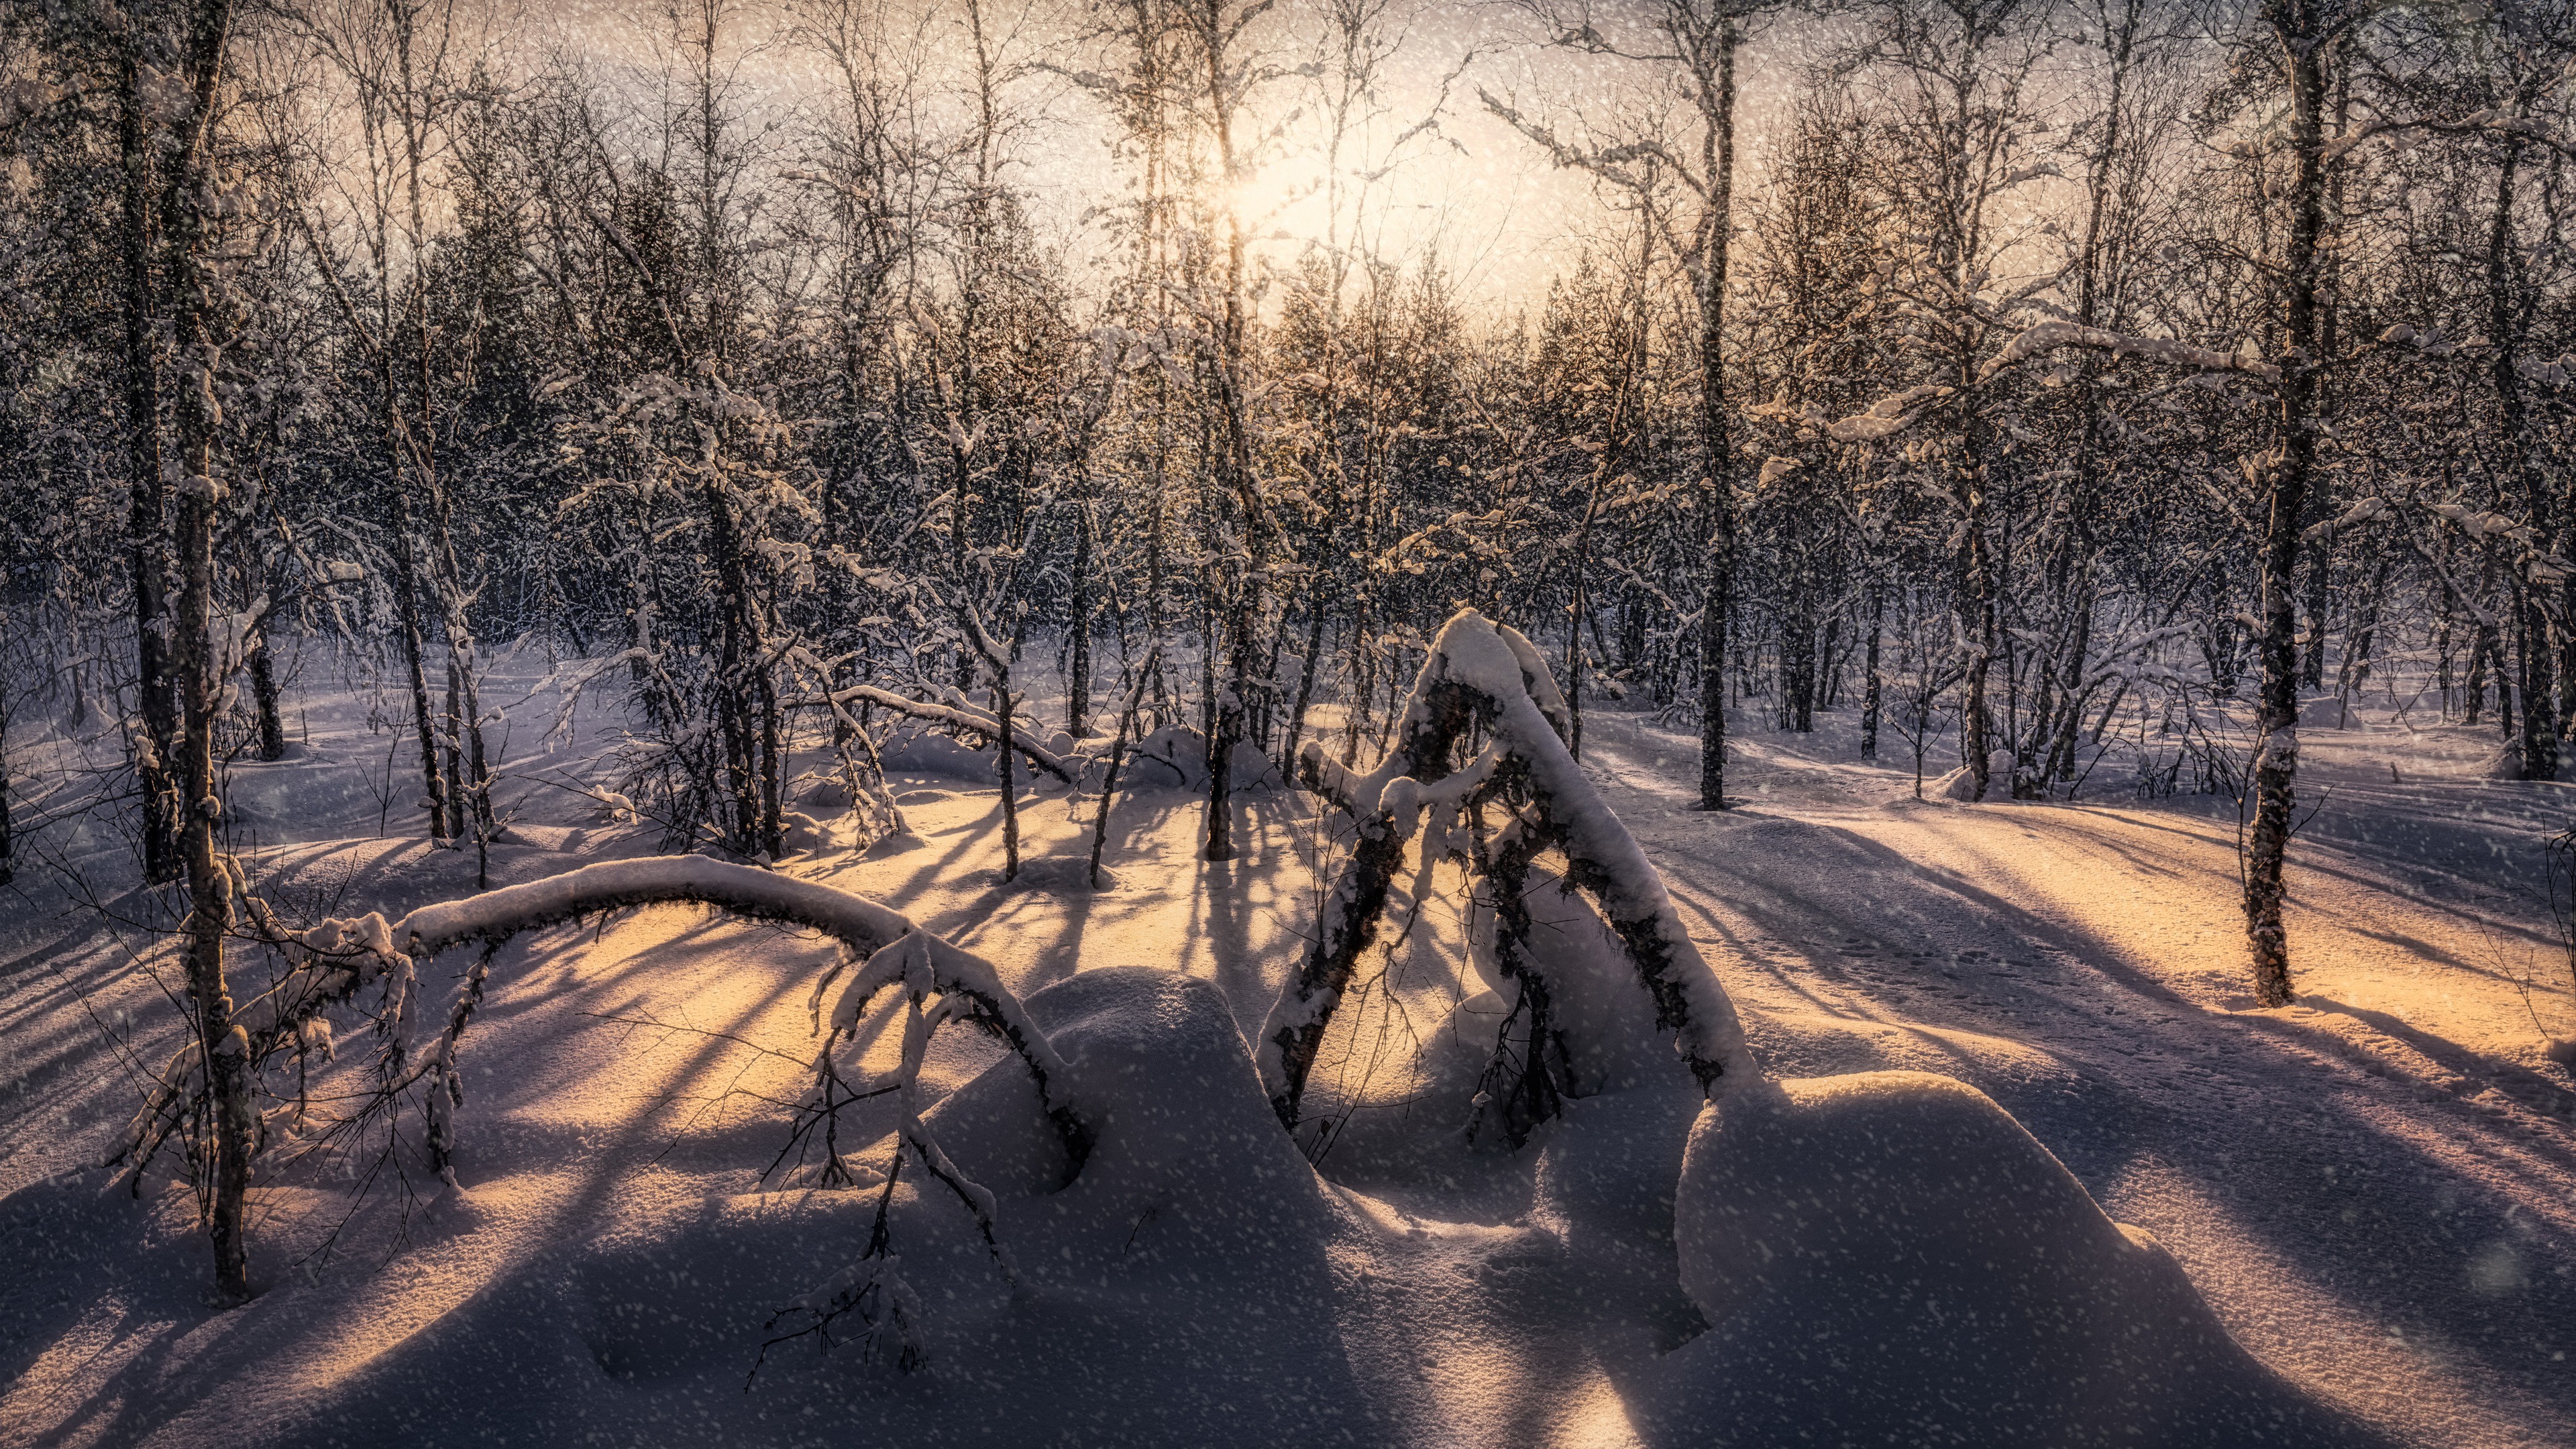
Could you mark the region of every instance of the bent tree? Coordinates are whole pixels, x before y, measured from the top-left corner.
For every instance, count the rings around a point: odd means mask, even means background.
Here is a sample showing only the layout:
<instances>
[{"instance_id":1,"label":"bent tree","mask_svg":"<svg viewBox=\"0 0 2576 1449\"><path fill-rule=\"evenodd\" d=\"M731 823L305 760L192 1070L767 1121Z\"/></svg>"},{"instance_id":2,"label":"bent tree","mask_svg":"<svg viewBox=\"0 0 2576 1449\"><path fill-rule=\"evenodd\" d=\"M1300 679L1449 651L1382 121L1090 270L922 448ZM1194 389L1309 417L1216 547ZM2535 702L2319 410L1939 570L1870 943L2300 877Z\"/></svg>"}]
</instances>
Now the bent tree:
<instances>
[{"instance_id":1,"label":"bent tree","mask_svg":"<svg viewBox=\"0 0 2576 1449\"><path fill-rule=\"evenodd\" d=\"M742 918L786 923L828 935L842 948L813 984L809 1006L817 1038L806 1094L796 1103L789 1154L820 1148L817 1179L828 1186L856 1180L838 1139L842 1113L861 1100L897 1097L897 1139L867 1252L814 1300L817 1329L850 1312L910 1345L915 1298L895 1275L884 1224L896 1181L908 1161L950 1190L971 1212L1006 1281L1017 1275L993 1225L993 1196L961 1173L923 1122L918 1076L930 1036L943 1024L966 1023L1002 1041L1029 1072L1042 1110L1072 1165L1083 1162L1091 1135L1075 1104L1066 1065L991 963L919 928L889 907L832 886L692 855L603 863L532 883L421 908L395 922L375 913L291 930L259 899L242 891L238 865L217 860L220 915L238 898L252 935L282 953L288 966L267 990L228 1011L225 1052L185 1046L171 1057L111 1157L137 1186L164 1145L212 1112L225 1132L227 1092L237 1097L238 1129L225 1177L232 1232L218 1239L218 1279L236 1294L247 1292L240 1210L251 1155L289 1140L261 1141L251 1096L271 1069L329 1050L331 1013L353 1008L375 1021L379 1046L348 1122L394 1115L416 1098L432 1168L453 1185L458 1110L467 1100L457 1058L500 946L519 934L624 908L670 903L700 903ZM893 991L903 1013L902 1061L893 1073L870 1079L850 1063L868 1009ZM425 1034L414 1006L423 966L443 950L470 943L482 952L458 984L434 1034Z\"/></svg>"},{"instance_id":2,"label":"bent tree","mask_svg":"<svg viewBox=\"0 0 2576 1449\"><path fill-rule=\"evenodd\" d=\"M1546 961L1529 950L1528 877L1543 853L1562 857L1562 878L1596 906L1653 1004L1654 1018L1704 1093L1713 1099L1758 1074L1731 1002L1691 941L1656 870L1592 787L1566 746L1566 706L1537 649L1518 632L1467 609L1447 622L1428 653L1404 711L1399 738L1374 770L1358 775L1332 762L1317 742L1301 756L1301 774L1360 827L1356 846L1325 902L1311 948L1270 1011L1255 1049L1264 1087L1282 1124L1296 1131L1307 1083L1329 1023L1380 928L1390 889L1411 843L1473 837L1475 867L1497 911L1494 964L1516 993L1479 1092L1478 1119L1491 1112L1503 1136L1517 1145L1572 1092Z\"/></svg>"}]
</instances>

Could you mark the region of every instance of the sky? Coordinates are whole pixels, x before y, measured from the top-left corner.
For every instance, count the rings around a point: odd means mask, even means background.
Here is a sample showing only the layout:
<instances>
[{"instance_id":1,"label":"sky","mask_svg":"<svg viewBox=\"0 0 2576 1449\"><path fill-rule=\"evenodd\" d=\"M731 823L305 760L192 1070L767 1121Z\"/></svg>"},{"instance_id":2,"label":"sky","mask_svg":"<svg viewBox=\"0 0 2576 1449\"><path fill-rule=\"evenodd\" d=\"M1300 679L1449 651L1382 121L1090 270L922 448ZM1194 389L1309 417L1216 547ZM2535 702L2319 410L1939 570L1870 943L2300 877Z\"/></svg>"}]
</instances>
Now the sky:
<instances>
[{"instance_id":1,"label":"sky","mask_svg":"<svg viewBox=\"0 0 2576 1449\"><path fill-rule=\"evenodd\" d=\"M1390 0L1386 23L1400 35L1346 174L1381 168L1367 195L1364 232L1377 251L1415 264L1435 250L1468 306L1503 313L1538 304L1550 277L1570 268L1588 240L1601 241L1617 223L1588 177L1552 166L1542 150L1484 109L1478 90L1489 89L1531 117L1569 118L1632 109L1652 67L1549 50L1526 17L1508 5L1455 0ZM1097 100L1065 75L1110 66L1108 53L1074 35L1084 10L1048 0L987 0L986 24L1002 69L1017 73L1005 96L1014 120L1007 177L1026 199L1034 222L1080 267L1108 250L1097 208L1123 181L1108 151L1116 127ZM1282 265L1328 233L1322 114L1314 81L1284 72L1257 89L1257 167L1236 198L1266 260ZM585 4L497 13L491 24L505 52L524 56L559 45L644 88L663 66L671 23L664 5ZM793 0L738 5L728 18L747 115L781 146L828 89L821 64L782 37L796 18ZM951 123L964 122L971 52L964 0L905 9L901 24L919 26L927 63L916 81ZM1777 63L1796 39L1759 36L1746 51L1742 110L1746 158L1755 160L1794 68ZM1258 54L1274 71L1290 72L1313 59L1324 10L1318 0L1286 0L1264 20Z\"/></svg>"}]
</instances>

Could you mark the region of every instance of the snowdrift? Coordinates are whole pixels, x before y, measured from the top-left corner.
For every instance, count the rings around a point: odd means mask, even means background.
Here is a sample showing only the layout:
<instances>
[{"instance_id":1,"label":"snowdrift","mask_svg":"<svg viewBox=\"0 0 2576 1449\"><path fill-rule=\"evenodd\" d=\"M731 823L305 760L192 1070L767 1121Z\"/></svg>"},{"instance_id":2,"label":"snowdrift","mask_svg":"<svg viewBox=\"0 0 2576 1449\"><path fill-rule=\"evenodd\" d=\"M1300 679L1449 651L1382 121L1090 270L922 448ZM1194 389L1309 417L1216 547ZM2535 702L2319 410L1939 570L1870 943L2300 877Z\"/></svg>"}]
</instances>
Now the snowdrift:
<instances>
[{"instance_id":1,"label":"snowdrift","mask_svg":"<svg viewBox=\"0 0 2576 1449\"><path fill-rule=\"evenodd\" d=\"M2236 1445L2355 1442L2330 1418L2307 1405L2233 1343L2173 1259L2145 1231L2112 1222L2049 1152L1982 1092L1949 1078L1912 1071L1771 1082L1704 1109L1693 1127L1677 1195L1675 1228L1682 1283L1711 1330L1671 1357L1661 1417L1715 1428L1690 1442L1753 1445L1808 1442L2064 1446L2102 1444Z\"/></svg>"}]
</instances>

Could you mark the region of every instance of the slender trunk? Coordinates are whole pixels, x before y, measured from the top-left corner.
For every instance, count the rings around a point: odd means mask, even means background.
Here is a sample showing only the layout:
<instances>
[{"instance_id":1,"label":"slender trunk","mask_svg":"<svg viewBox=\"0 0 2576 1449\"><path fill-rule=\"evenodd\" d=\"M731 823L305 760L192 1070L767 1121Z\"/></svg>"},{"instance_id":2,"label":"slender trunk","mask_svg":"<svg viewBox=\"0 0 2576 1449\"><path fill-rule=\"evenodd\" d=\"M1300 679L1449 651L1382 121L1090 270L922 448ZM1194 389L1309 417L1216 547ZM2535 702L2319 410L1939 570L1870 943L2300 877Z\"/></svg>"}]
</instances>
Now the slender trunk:
<instances>
[{"instance_id":1,"label":"slender trunk","mask_svg":"<svg viewBox=\"0 0 2576 1449\"><path fill-rule=\"evenodd\" d=\"M2489 371L2498 401L2497 442L2500 474L2523 492L2533 533L2545 542L2555 540L2552 488L2532 465L2533 448L2522 374L2521 319L2515 275L2518 256L2513 233L2517 171L2522 142L2519 137L2508 137L2501 160L2486 260L2489 334L2496 344ZM2548 622L2538 589L2515 581L2516 631L2521 640L2519 682L2523 705L2519 749L2527 779L2550 780L2557 778L2558 734L2555 706L2558 689L2552 652L2547 644Z\"/></svg>"},{"instance_id":2,"label":"slender trunk","mask_svg":"<svg viewBox=\"0 0 2576 1449\"><path fill-rule=\"evenodd\" d=\"M285 752L279 694L270 650L263 630L262 635L247 652L246 666L251 678L258 733L257 758L270 763L282 759Z\"/></svg>"},{"instance_id":3,"label":"slender trunk","mask_svg":"<svg viewBox=\"0 0 2576 1449\"><path fill-rule=\"evenodd\" d=\"M1297 774L1296 759L1312 697L1325 638L1328 618L1323 575L1319 575L1309 594L1309 624L1298 686L1287 730L1279 754L1282 780L1294 780Z\"/></svg>"},{"instance_id":4,"label":"slender trunk","mask_svg":"<svg viewBox=\"0 0 2576 1449\"><path fill-rule=\"evenodd\" d=\"M1867 759L1876 759L1882 707L1882 684L1880 666L1883 626L1884 589L1874 572L1868 586L1869 618L1865 649L1865 674L1860 743L1860 754Z\"/></svg>"},{"instance_id":5,"label":"slender trunk","mask_svg":"<svg viewBox=\"0 0 2576 1449\"><path fill-rule=\"evenodd\" d=\"M1376 652L1369 641L1370 611L1366 587L1363 583L1356 602L1350 636L1350 645L1356 685L1349 693L1340 762L1346 769L1354 765L1359 744L1365 730L1375 683Z\"/></svg>"},{"instance_id":6,"label":"slender trunk","mask_svg":"<svg viewBox=\"0 0 2576 1449\"><path fill-rule=\"evenodd\" d=\"M998 770L1005 855L1003 878L1006 882L1015 880L1020 868L1020 838L1017 814L1015 768L1016 745L1012 718L1015 702L1009 690L1007 669L998 661L992 661L994 684L991 694L998 731Z\"/></svg>"},{"instance_id":7,"label":"slender trunk","mask_svg":"<svg viewBox=\"0 0 2576 1449\"><path fill-rule=\"evenodd\" d=\"M2332 566L2331 545L2322 537L2306 546L2303 607L2306 618L2306 628L2300 639L2299 686L2306 690L2322 689Z\"/></svg>"},{"instance_id":8,"label":"slender trunk","mask_svg":"<svg viewBox=\"0 0 2576 1449\"><path fill-rule=\"evenodd\" d=\"M2495 652L2494 630L2492 625L2480 621L2472 630L2470 654L2464 687L2463 725L2474 726L2479 724L2484 707L2487 680L2486 673L2488 662Z\"/></svg>"},{"instance_id":9,"label":"slender trunk","mask_svg":"<svg viewBox=\"0 0 2576 1449\"><path fill-rule=\"evenodd\" d=\"M2293 589L2307 496L2317 461L2320 263L2323 249L2324 198L2322 29L2313 0L2277 0L2272 22L2280 32L2290 71L2291 211L2284 283L2287 291L2279 393L2279 438L2272 466L2260 572L2261 680L2253 777L2255 808L2244 856L2244 902L2257 1002L2270 1008L2293 1000L2283 915L2285 855L2294 823L2297 740L2297 615Z\"/></svg>"},{"instance_id":10,"label":"slender trunk","mask_svg":"<svg viewBox=\"0 0 2576 1449\"><path fill-rule=\"evenodd\" d=\"M752 674L762 663L749 606L749 587L738 523L723 485L710 475L700 497L709 523L709 551L720 589L719 648L715 709L725 761L726 787L734 805L727 843L747 856L764 850Z\"/></svg>"},{"instance_id":11,"label":"slender trunk","mask_svg":"<svg viewBox=\"0 0 2576 1449\"><path fill-rule=\"evenodd\" d=\"M124 181L120 224L124 336L123 356L129 491L128 545L137 643L137 705L143 731L136 753L142 797L142 839L145 881L160 885L180 874L178 794L171 774L178 708L169 673L166 489L162 473L158 363L153 340L155 219L152 214L155 153L138 52L137 22L129 20L120 58L120 157Z\"/></svg>"},{"instance_id":12,"label":"slender trunk","mask_svg":"<svg viewBox=\"0 0 2576 1449\"><path fill-rule=\"evenodd\" d=\"M1127 744L1135 735L1137 715L1156 661L1149 655L1147 667L1138 671L1124 702L1106 767L1089 860L1088 880L1095 890L1101 886L1101 865L1115 794Z\"/></svg>"},{"instance_id":13,"label":"slender trunk","mask_svg":"<svg viewBox=\"0 0 2576 1449\"><path fill-rule=\"evenodd\" d=\"M1972 782L1971 800L1984 800L1991 784L1992 727L1988 691L1997 630L1993 564L1988 534L1988 512L1981 465L1970 418L1962 432L1963 459L1953 486L1961 514L1960 587L1969 652L1963 674L1962 749Z\"/></svg>"},{"instance_id":14,"label":"slender trunk","mask_svg":"<svg viewBox=\"0 0 2576 1449\"><path fill-rule=\"evenodd\" d=\"M1091 650L1091 595L1094 564L1092 524L1087 500L1076 502L1074 558L1069 593L1069 661L1067 685L1067 729L1077 740L1088 735L1092 667Z\"/></svg>"},{"instance_id":15,"label":"slender trunk","mask_svg":"<svg viewBox=\"0 0 2576 1449\"><path fill-rule=\"evenodd\" d=\"M461 679L452 645L445 669L445 691L444 714L440 717L441 746L448 812L446 833L451 839L462 840L470 835L464 780L464 768L461 733Z\"/></svg>"},{"instance_id":16,"label":"slender trunk","mask_svg":"<svg viewBox=\"0 0 2576 1449\"><path fill-rule=\"evenodd\" d=\"M387 434L397 635L411 695L425 789L421 803L428 816L433 845L444 845L449 841L447 796L423 659L424 637L420 606L421 587L409 494L403 478L403 463L392 414L391 376L388 368L382 377L388 411Z\"/></svg>"},{"instance_id":17,"label":"slender trunk","mask_svg":"<svg viewBox=\"0 0 2576 1449\"><path fill-rule=\"evenodd\" d=\"M1241 576L1228 581L1222 625L1229 642L1228 687L1214 703L1203 860L1222 861L1235 856L1229 816L1231 752L1244 732L1264 574L1265 526L1253 479L1250 432L1245 400L1248 240L1238 208L1229 202L1223 209L1226 232L1222 309L1212 366L1220 449L1217 456L1221 480L1238 513L1241 536ZM1219 169L1230 189L1244 174L1233 136L1239 98L1231 87L1241 84L1227 50L1235 41L1238 27L1224 15L1221 0L1198 0L1197 26L1205 60L1205 90Z\"/></svg>"},{"instance_id":18,"label":"slender trunk","mask_svg":"<svg viewBox=\"0 0 2576 1449\"><path fill-rule=\"evenodd\" d=\"M2325 678L2325 655L2334 590L2333 535L2323 533L2309 546L2304 609L2308 623L2300 665L2301 688L2322 691ZM2314 345L2310 349L2319 368L2338 351L2342 270L2340 251L2322 246L2316 264ZM2342 45L2317 46L2334 70L2321 99L2328 107L2319 117L2320 136L2339 140L2349 133L2351 65ZM2331 235L2339 227L2344 211L2344 176L2338 167L2323 178L2321 234ZM2334 500L2329 496L2330 479L2312 478L2307 506L2313 521L2332 516ZM2331 379L2320 370L2314 381L2313 411L2322 411L2331 404L2327 391Z\"/></svg>"},{"instance_id":19,"label":"slender trunk","mask_svg":"<svg viewBox=\"0 0 2576 1449\"><path fill-rule=\"evenodd\" d=\"M231 882L214 838L218 814L213 749L221 688L213 632L215 510L220 499L213 475L216 345L201 303L206 289L197 268L207 240L194 186L207 160L207 136L230 18L230 0L201 0L191 17L188 74L194 89L190 129L170 192L173 328L184 371L177 411L185 479L176 491L175 524L180 587L175 634L181 717L176 761L183 806L179 843L192 905L186 927L187 983L205 1066L214 1147L208 1209L218 1294L229 1304L249 1297L244 1207L256 1121L251 1107L247 1036L233 1021L225 964L225 932L231 917Z\"/></svg>"},{"instance_id":20,"label":"slender trunk","mask_svg":"<svg viewBox=\"0 0 2576 1449\"><path fill-rule=\"evenodd\" d=\"M8 770L7 730L9 719L6 701L0 701L0 886L9 885L14 879L14 833L10 812L10 782Z\"/></svg>"},{"instance_id":21,"label":"slender trunk","mask_svg":"<svg viewBox=\"0 0 2576 1449\"><path fill-rule=\"evenodd\" d=\"M1568 748L1573 759L1581 760L1583 727L1582 702L1583 697L1580 640L1583 622L1590 609L1588 567L1592 535L1599 505L1600 487L1609 468L1607 459L1593 471L1587 491L1585 508L1574 545L1572 595L1568 611L1565 664L1561 684L1568 711Z\"/></svg>"},{"instance_id":22,"label":"slender trunk","mask_svg":"<svg viewBox=\"0 0 2576 1449\"><path fill-rule=\"evenodd\" d=\"M1705 471L1704 492L1710 511L1709 549L1700 636L1702 718L1699 805L1704 810L1724 810L1726 662L1738 550L1738 527L1733 494L1733 453L1724 378L1724 323L1731 230L1731 194L1735 159L1736 51L1740 33L1731 17L1720 22L1717 84L1707 106L1703 136L1704 164L1711 183L1700 230L1702 264L1698 299L1700 384L1698 427Z\"/></svg>"}]
</instances>

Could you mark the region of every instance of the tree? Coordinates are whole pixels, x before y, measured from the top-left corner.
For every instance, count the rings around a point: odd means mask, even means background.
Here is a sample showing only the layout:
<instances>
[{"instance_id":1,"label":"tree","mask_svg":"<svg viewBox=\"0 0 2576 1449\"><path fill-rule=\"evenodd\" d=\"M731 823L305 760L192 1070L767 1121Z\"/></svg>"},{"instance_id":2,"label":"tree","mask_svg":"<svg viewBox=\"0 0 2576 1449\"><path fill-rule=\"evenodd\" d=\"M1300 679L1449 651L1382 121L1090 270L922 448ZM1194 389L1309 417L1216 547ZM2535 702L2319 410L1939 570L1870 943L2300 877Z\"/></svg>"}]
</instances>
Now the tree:
<instances>
[{"instance_id":1,"label":"tree","mask_svg":"<svg viewBox=\"0 0 2576 1449\"><path fill-rule=\"evenodd\" d=\"M1487 107L1545 149L1556 166L1578 168L1638 197L1658 237L1688 279L1696 323L1697 429L1702 473L1697 486L1706 546L1699 630L1701 749L1698 794L1701 809L1724 810L1726 656L1733 616L1739 545L1734 479L1735 451L1727 378L1728 263L1733 241L1737 142L1737 57L1749 27L1774 7L1766 0L1664 0L1624 25L1580 0L1524 0L1522 8L1546 29L1546 43L1575 52L1630 61L1667 71L1689 112L1683 136L1668 136L1660 128L1619 135L1610 123L1585 121L1586 141L1572 143L1489 92L1480 92ZM1680 197L1667 204L1665 187L1679 188Z\"/></svg>"}]
</instances>

